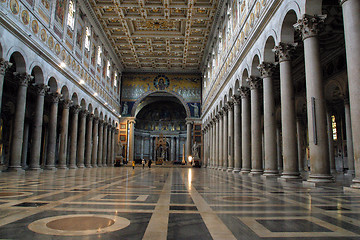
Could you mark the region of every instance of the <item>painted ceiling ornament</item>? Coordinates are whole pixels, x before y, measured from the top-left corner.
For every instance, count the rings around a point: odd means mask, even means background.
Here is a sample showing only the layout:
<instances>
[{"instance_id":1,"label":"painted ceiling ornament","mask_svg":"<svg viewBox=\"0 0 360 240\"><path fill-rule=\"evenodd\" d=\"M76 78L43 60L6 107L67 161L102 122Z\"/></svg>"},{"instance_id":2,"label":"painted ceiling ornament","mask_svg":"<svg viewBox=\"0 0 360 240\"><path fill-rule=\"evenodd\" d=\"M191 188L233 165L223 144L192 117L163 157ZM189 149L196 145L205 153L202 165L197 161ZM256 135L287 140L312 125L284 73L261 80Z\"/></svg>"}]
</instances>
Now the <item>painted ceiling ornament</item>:
<instances>
[{"instance_id":1,"label":"painted ceiling ornament","mask_svg":"<svg viewBox=\"0 0 360 240\"><path fill-rule=\"evenodd\" d=\"M159 90L165 90L170 84L170 82L167 76L163 75L161 75L161 74L157 76L154 80L154 87Z\"/></svg>"}]
</instances>

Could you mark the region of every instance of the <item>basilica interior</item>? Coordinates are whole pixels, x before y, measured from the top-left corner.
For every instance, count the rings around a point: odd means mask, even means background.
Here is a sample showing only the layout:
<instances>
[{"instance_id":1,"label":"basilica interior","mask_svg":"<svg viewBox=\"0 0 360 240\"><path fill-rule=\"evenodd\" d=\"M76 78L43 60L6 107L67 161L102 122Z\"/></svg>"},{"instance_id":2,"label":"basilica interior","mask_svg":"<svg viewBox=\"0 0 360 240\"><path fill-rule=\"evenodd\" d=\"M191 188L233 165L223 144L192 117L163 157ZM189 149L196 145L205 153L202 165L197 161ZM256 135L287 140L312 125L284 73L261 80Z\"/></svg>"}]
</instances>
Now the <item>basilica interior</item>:
<instances>
[{"instance_id":1,"label":"basilica interior","mask_svg":"<svg viewBox=\"0 0 360 240\"><path fill-rule=\"evenodd\" d=\"M0 239L246 239L360 239L360 81L360 0L60 0L0 0Z\"/></svg>"}]
</instances>

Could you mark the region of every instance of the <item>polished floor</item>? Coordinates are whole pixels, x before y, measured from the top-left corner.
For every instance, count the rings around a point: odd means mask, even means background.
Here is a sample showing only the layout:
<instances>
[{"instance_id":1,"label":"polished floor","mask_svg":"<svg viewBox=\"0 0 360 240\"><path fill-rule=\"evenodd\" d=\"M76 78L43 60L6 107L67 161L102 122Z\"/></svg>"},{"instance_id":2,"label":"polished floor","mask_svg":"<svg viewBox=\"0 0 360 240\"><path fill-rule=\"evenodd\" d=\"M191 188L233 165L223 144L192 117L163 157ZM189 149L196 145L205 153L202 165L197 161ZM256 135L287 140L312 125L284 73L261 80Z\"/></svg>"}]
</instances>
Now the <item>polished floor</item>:
<instances>
[{"instance_id":1,"label":"polished floor","mask_svg":"<svg viewBox=\"0 0 360 240\"><path fill-rule=\"evenodd\" d=\"M158 239L217 239L221 240L234 239L360 239L360 193L344 192L342 186L350 183L350 179L339 175L337 184L315 188L305 187L300 183L280 183L273 179L264 179L258 176L246 176L208 169L180 168L123 168L103 168L31 172L19 173L0 173L0 239Z\"/></svg>"}]
</instances>

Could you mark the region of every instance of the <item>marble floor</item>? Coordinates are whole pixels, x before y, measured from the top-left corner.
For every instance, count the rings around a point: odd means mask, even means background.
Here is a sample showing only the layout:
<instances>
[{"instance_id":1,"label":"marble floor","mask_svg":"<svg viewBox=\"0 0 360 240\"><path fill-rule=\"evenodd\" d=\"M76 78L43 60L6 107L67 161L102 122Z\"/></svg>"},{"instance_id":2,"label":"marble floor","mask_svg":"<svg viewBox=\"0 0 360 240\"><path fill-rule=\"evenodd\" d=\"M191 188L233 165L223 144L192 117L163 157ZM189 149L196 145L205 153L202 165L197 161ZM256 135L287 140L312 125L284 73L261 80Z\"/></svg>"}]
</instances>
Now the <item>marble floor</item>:
<instances>
[{"instance_id":1,"label":"marble floor","mask_svg":"<svg viewBox=\"0 0 360 240\"><path fill-rule=\"evenodd\" d=\"M180 168L124 168L102 168L31 172L21 174L11 173L0 173L0 239L153 239L157 240L168 239L217 239L221 240L240 239L360 239L360 193L343 192L342 185L348 185L351 180L339 175L337 184L317 188L305 187L300 183L278 182L274 179L264 179L258 176L247 176L208 169Z\"/></svg>"}]
</instances>

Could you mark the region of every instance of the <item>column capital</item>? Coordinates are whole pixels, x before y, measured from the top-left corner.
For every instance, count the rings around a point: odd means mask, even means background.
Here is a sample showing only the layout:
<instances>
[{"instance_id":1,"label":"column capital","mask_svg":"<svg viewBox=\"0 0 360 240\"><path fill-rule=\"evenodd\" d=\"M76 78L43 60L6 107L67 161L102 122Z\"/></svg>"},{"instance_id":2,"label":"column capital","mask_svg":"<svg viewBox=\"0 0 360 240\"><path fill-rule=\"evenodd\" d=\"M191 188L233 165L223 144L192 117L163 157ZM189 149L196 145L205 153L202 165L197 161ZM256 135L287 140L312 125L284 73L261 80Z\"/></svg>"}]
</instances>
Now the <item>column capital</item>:
<instances>
[{"instance_id":1,"label":"column capital","mask_svg":"<svg viewBox=\"0 0 360 240\"><path fill-rule=\"evenodd\" d=\"M292 44L288 43L283 43L281 41L277 47L276 45L272 51L278 56L279 60L279 62L290 61L291 61L291 57L294 51L298 44L296 43Z\"/></svg>"},{"instance_id":2,"label":"column capital","mask_svg":"<svg viewBox=\"0 0 360 240\"><path fill-rule=\"evenodd\" d=\"M319 32L323 29L323 25L324 21L327 16L326 15L312 16L308 15L304 15L303 19L299 19L297 23L293 25L295 29L295 30L299 31L302 35L302 39L305 40L306 38L315 37L317 36Z\"/></svg>"},{"instance_id":3,"label":"column capital","mask_svg":"<svg viewBox=\"0 0 360 240\"><path fill-rule=\"evenodd\" d=\"M228 111L233 111L234 106L234 102L232 101L228 101L227 104Z\"/></svg>"},{"instance_id":4,"label":"column capital","mask_svg":"<svg viewBox=\"0 0 360 240\"><path fill-rule=\"evenodd\" d=\"M63 107L63 108L67 109L71 108L70 107L73 103L73 101L69 99L66 99L62 101Z\"/></svg>"},{"instance_id":5,"label":"column capital","mask_svg":"<svg viewBox=\"0 0 360 240\"><path fill-rule=\"evenodd\" d=\"M8 69L14 64L10 63L12 62L6 61L2 58L0 58L0 75L5 75L7 69Z\"/></svg>"},{"instance_id":6,"label":"column capital","mask_svg":"<svg viewBox=\"0 0 360 240\"><path fill-rule=\"evenodd\" d=\"M98 124L99 120L99 117L98 117L94 115L93 114L93 118L94 124Z\"/></svg>"},{"instance_id":7,"label":"column capital","mask_svg":"<svg viewBox=\"0 0 360 240\"><path fill-rule=\"evenodd\" d=\"M240 93L241 98L248 98L250 94L250 89L247 87L240 87L238 90Z\"/></svg>"},{"instance_id":8,"label":"column capital","mask_svg":"<svg viewBox=\"0 0 360 240\"><path fill-rule=\"evenodd\" d=\"M78 114L81 110L81 106L77 105L73 105L72 107L71 105L71 110L73 114Z\"/></svg>"},{"instance_id":9,"label":"column capital","mask_svg":"<svg viewBox=\"0 0 360 240\"><path fill-rule=\"evenodd\" d=\"M235 94L231 97L233 101L234 106L235 105L240 105L241 103L241 97L239 95Z\"/></svg>"},{"instance_id":10,"label":"column capital","mask_svg":"<svg viewBox=\"0 0 360 240\"><path fill-rule=\"evenodd\" d=\"M250 90L259 89L261 86L261 79L258 77L251 76L246 79L246 80L249 84L250 86Z\"/></svg>"},{"instance_id":11,"label":"column capital","mask_svg":"<svg viewBox=\"0 0 360 240\"><path fill-rule=\"evenodd\" d=\"M89 111L82 109L80 112L80 116L85 118L85 116L86 118L89 113Z\"/></svg>"},{"instance_id":12,"label":"column capital","mask_svg":"<svg viewBox=\"0 0 360 240\"><path fill-rule=\"evenodd\" d=\"M229 109L227 103L224 103L224 105L222 109L223 114L226 114L227 113Z\"/></svg>"},{"instance_id":13,"label":"column capital","mask_svg":"<svg viewBox=\"0 0 360 240\"><path fill-rule=\"evenodd\" d=\"M62 95L57 92L53 92L55 93L50 93L48 94L52 103L58 103L59 101L62 97Z\"/></svg>"},{"instance_id":14,"label":"column capital","mask_svg":"<svg viewBox=\"0 0 360 240\"><path fill-rule=\"evenodd\" d=\"M134 119L132 119L130 120L129 121L130 124L135 124L136 122L136 120Z\"/></svg>"},{"instance_id":15,"label":"column capital","mask_svg":"<svg viewBox=\"0 0 360 240\"><path fill-rule=\"evenodd\" d=\"M87 116L89 121L93 120L94 116L94 114L93 114L88 111L88 112Z\"/></svg>"},{"instance_id":16,"label":"column capital","mask_svg":"<svg viewBox=\"0 0 360 240\"><path fill-rule=\"evenodd\" d=\"M215 123L219 122L220 117L219 113L215 115L214 121Z\"/></svg>"},{"instance_id":17,"label":"column capital","mask_svg":"<svg viewBox=\"0 0 360 240\"><path fill-rule=\"evenodd\" d=\"M267 62L264 62L260 64L257 67L257 68L260 72L261 73L261 77L264 78L272 77L274 72L276 68L276 64Z\"/></svg>"},{"instance_id":18,"label":"column capital","mask_svg":"<svg viewBox=\"0 0 360 240\"><path fill-rule=\"evenodd\" d=\"M186 125L190 124L190 125L194 123L195 122L187 120L186 123Z\"/></svg>"},{"instance_id":19,"label":"column capital","mask_svg":"<svg viewBox=\"0 0 360 240\"><path fill-rule=\"evenodd\" d=\"M43 84L34 83L33 86L35 90L38 95L45 96L45 93L51 88L47 85Z\"/></svg>"},{"instance_id":20,"label":"column capital","mask_svg":"<svg viewBox=\"0 0 360 240\"><path fill-rule=\"evenodd\" d=\"M13 72L15 73L13 73L15 77L19 80L19 85L21 86L25 86L27 87L29 83L33 80L34 77L29 74L25 73Z\"/></svg>"}]
</instances>

